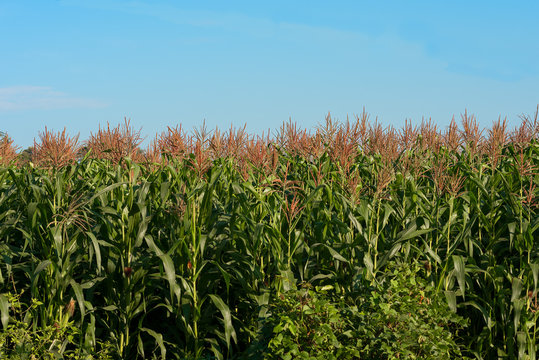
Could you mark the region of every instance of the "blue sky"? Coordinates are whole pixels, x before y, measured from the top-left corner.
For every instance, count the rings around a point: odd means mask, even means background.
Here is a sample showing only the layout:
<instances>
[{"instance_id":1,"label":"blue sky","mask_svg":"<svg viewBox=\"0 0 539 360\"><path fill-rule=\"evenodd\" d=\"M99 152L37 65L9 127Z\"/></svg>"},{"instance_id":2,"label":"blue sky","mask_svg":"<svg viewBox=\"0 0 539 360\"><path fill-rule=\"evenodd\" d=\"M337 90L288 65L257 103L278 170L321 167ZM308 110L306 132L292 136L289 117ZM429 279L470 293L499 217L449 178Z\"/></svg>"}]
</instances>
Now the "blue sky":
<instances>
[{"instance_id":1,"label":"blue sky","mask_svg":"<svg viewBox=\"0 0 539 360\"><path fill-rule=\"evenodd\" d=\"M511 127L520 122L518 115L533 113L539 101L539 28L537 20L539 3L530 1L454 1L450 2L418 1L270 1L112 1L20 1L0 0L0 131L6 131L21 147L28 147L44 128L67 131L84 139L101 125L121 123L125 116L150 139L170 125L182 124L185 130L200 126L204 118L209 128L246 125L252 134L277 128L290 118L305 128L313 128L323 121L328 112L341 121L360 113L363 108L385 125L402 126L406 118L418 123L429 116L443 129L454 115L458 120L465 109L476 115L482 126L490 126L493 120L506 116Z\"/></svg>"}]
</instances>

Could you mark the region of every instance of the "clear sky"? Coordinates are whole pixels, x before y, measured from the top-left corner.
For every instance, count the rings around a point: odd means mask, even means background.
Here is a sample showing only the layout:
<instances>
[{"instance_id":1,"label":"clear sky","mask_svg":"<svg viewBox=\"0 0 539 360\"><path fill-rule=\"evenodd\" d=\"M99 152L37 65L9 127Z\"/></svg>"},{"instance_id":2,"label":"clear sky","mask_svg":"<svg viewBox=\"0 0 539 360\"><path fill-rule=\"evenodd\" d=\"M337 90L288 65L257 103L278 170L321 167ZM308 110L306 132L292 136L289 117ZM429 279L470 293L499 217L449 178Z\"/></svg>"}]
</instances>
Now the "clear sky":
<instances>
[{"instance_id":1,"label":"clear sky","mask_svg":"<svg viewBox=\"0 0 539 360\"><path fill-rule=\"evenodd\" d=\"M488 126L500 116L507 117L510 125L520 124L519 114L533 114L539 101L539 1L266 1L118 1L110 0L22 1L0 0L0 131L6 131L21 147L28 147L44 128L67 131L84 139L100 125L117 124L126 117L149 138L171 126L181 123L186 130L201 125L204 119L210 128L246 125L252 134L275 129L290 118L305 128L313 128L323 121L328 112L341 121L360 113L363 108L385 125L402 126L406 118L418 123L429 117L444 128L454 115L458 120L465 109L476 115L482 126Z\"/></svg>"}]
</instances>

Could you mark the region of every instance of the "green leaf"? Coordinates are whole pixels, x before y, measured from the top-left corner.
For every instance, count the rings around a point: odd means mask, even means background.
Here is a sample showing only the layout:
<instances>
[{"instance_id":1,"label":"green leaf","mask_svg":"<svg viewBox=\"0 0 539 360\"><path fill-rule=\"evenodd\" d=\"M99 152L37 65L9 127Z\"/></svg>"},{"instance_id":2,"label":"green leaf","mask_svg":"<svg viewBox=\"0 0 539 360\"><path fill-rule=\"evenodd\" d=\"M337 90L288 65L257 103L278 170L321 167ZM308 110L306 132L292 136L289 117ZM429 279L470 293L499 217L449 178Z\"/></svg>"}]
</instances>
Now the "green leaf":
<instances>
[{"instance_id":1,"label":"green leaf","mask_svg":"<svg viewBox=\"0 0 539 360\"><path fill-rule=\"evenodd\" d=\"M532 271L534 282L534 291L537 290L539 278L539 263L532 263L531 262L530 267Z\"/></svg>"},{"instance_id":2,"label":"green leaf","mask_svg":"<svg viewBox=\"0 0 539 360\"><path fill-rule=\"evenodd\" d=\"M166 347L165 347L162 334L148 328L140 328L140 330L147 333L153 337L156 341L160 349L161 355L161 359L166 359Z\"/></svg>"},{"instance_id":3,"label":"green leaf","mask_svg":"<svg viewBox=\"0 0 539 360\"><path fill-rule=\"evenodd\" d=\"M466 285L465 280L465 269L464 258L461 256L457 255L453 255L452 258L453 258L454 268L455 274L464 300L465 296Z\"/></svg>"},{"instance_id":4,"label":"green leaf","mask_svg":"<svg viewBox=\"0 0 539 360\"><path fill-rule=\"evenodd\" d=\"M415 238L433 231L434 229L435 228L423 229L417 230L417 225L414 220L414 222L411 222L407 228L397 234L396 241L404 241L410 239Z\"/></svg>"},{"instance_id":5,"label":"green leaf","mask_svg":"<svg viewBox=\"0 0 539 360\"><path fill-rule=\"evenodd\" d=\"M382 230L387 225L389 217L396 211L387 203L385 203L384 206L384 215L382 223Z\"/></svg>"},{"instance_id":6,"label":"green leaf","mask_svg":"<svg viewBox=\"0 0 539 360\"><path fill-rule=\"evenodd\" d=\"M296 284L297 281L292 271L288 269L286 270L281 270L280 273L280 277L281 275L283 289L284 291L295 290L297 289Z\"/></svg>"},{"instance_id":7,"label":"green leaf","mask_svg":"<svg viewBox=\"0 0 539 360\"><path fill-rule=\"evenodd\" d=\"M483 320L489 329L491 329L495 324L495 323L492 319L490 313L491 309L490 311L488 311L482 306L475 301L469 301L461 303L461 306L471 306L475 308L480 311L483 317Z\"/></svg>"},{"instance_id":8,"label":"green leaf","mask_svg":"<svg viewBox=\"0 0 539 360\"><path fill-rule=\"evenodd\" d=\"M370 255L367 253L365 253L363 258L364 264L366 267L370 275L374 275L374 267L373 262Z\"/></svg>"},{"instance_id":9,"label":"green leaf","mask_svg":"<svg viewBox=\"0 0 539 360\"><path fill-rule=\"evenodd\" d=\"M353 212L349 212L348 215L349 219L356 230L361 232L362 230L362 228L359 222L356 217L351 213Z\"/></svg>"},{"instance_id":10,"label":"green leaf","mask_svg":"<svg viewBox=\"0 0 539 360\"><path fill-rule=\"evenodd\" d=\"M230 337L237 343L236 333L232 323L232 319L229 307L223 301L218 295L210 294L209 296L214 304L220 311L223 317L224 324L225 328L225 339L228 350L230 347Z\"/></svg>"},{"instance_id":11,"label":"green leaf","mask_svg":"<svg viewBox=\"0 0 539 360\"><path fill-rule=\"evenodd\" d=\"M225 281L227 292L227 297L229 293L230 283L230 279L231 277L229 273L223 269L219 263L215 261L211 261L211 263L217 267L221 273Z\"/></svg>"},{"instance_id":12,"label":"green leaf","mask_svg":"<svg viewBox=\"0 0 539 360\"><path fill-rule=\"evenodd\" d=\"M96 256L97 275L99 276L101 273L101 267L102 269L101 262L101 253L99 243L97 239L93 233L92 232L88 232L86 233L92 242Z\"/></svg>"},{"instance_id":13,"label":"green leaf","mask_svg":"<svg viewBox=\"0 0 539 360\"><path fill-rule=\"evenodd\" d=\"M51 233L52 233L55 246L58 258L62 258L63 257L62 250L63 239L62 232L60 228L55 226L50 229Z\"/></svg>"},{"instance_id":14,"label":"green leaf","mask_svg":"<svg viewBox=\"0 0 539 360\"><path fill-rule=\"evenodd\" d=\"M125 185L129 183L127 182L119 182L108 186L102 189L91 197L88 201L87 203L90 203L95 199L99 197L105 193L110 191L123 185Z\"/></svg>"},{"instance_id":15,"label":"green leaf","mask_svg":"<svg viewBox=\"0 0 539 360\"><path fill-rule=\"evenodd\" d=\"M174 264L171 258L168 254L163 253L155 244L152 237L150 235L146 235L144 238L150 249L159 257L162 262L163 266L165 270L166 278L169 283L171 291L175 294L176 298L180 301L181 293L181 289L176 280L176 276Z\"/></svg>"},{"instance_id":16,"label":"green leaf","mask_svg":"<svg viewBox=\"0 0 539 360\"><path fill-rule=\"evenodd\" d=\"M522 290L522 280L516 277L513 277L512 282L512 289L511 302L515 302L518 298L519 300Z\"/></svg>"},{"instance_id":17,"label":"green leaf","mask_svg":"<svg viewBox=\"0 0 539 360\"><path fill-rule=\"evenodd\" d=\"M450 310L456 313L457 309L456 302L456 295L454 291L448 291L450 290L446 291L445 290L445 294Z\"/></svg>"},{"instance_id":18,"label":"green leaf","mask_svg":"<svg viewBox=\"0 0 539 360\"><path fill-rule=\"evenodd\" d=\"M7 330L8 325L9 321L9 310L10 304L8 300L4 294L0 294L0 317L2 325L4 330Z\"/></svg>"},{"instance_id":19,"label":"green leaf","mask_svg":"<svg viewBox=\"0 0 539 360\"><path fill-rule=\"evenodd\" d=\"M441 264L442 264L442 261L439 255L433 251L426 241L423 241L425 249L427 253L436 263Z\"/></svg>"},{"instance_id":20,"label":"green leaf","mask_svg":"<svg viewBox=\"0 0 539 360\"><path fill-rule=\"evenodd\" d=\"M51 264L51 260L44 260L40 262L34 271L33 276L34 274L34 278L37 275Z\"/></svg>"},{"instance_id":21,"label":"green leaf","mask_svg":"<svg viewBox=\"0 0 539 360\"><path fill-rule=\"evenodd\" d=\"M70 284L74 291L76 296L80 311L81 311L81 320L85 315L85 309L83 292L80 284L78 284L75 280L71 279Z\"/></svg>"},{"instance_id":22,"label":"green leaf","mask_svg":"<svg viewBox=\"0 0 539 360\"><path fill-rule=\"evenodd\" d=\"M342 262L349 263L349 261L347 260L335 250L333 248L326 244L323 244L329 251L332 257L337 260Z\"/></svg>"},{"instance_id":23,"label":"green leaf","mask_svg":"<svg viewBox=\"0 0 539 360\"><path fill-rule=\"evenodd\" d=\"M160 194L161 202L163 205L168 198L170 194L170 182L168 181L164 181L166 182L162 182L160 188Z\"/></svg>"},{"instance_id":24,"label":"green leaf","mask_svg":"<svg viewBox=\"0 0 539 360\"><path fill-rule=\"evenodd\" d=\"M519 298L513 302L514 311L514 315L513 322L514 330L516 333L519 329L519 326L522 309L524 308L525 304L525 299L523 298Z\"/></svg>"}]
</instances>

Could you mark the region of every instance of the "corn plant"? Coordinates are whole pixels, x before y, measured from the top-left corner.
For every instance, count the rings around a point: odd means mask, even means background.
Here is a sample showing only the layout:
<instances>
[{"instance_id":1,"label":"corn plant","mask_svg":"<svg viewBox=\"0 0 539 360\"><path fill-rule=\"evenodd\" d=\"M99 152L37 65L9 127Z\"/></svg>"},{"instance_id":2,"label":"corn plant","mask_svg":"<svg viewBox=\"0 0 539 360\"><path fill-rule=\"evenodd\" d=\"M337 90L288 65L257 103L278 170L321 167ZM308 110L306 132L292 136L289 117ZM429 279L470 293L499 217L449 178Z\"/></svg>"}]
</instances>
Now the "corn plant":
<instances>
[{"instance_id":1,"label":"corn plant","mask_svg":"<svg viewBox=\"0 0 539 360\"><path fill-rule=\"evenodd\" d=\"M295 314L329 321L319 339L325 350L344 343L350 353L363 354L364 344L350 342L350 333L374 324L373 341L386 346L377 356L388 359L401 353L384 341L398 339L410 349L406 354L424 354L427 345L417 346L408 341L418 333L404 330L412 317L404 318L401 309L421 305L425 316L420 335L444 333L431 348L468 358L536 358L539 277L538 228L539 151L537 117L523 117L523 124L511 132L500 119L487 131L480 130L474 117L464 112L460 129L455 121L443 132L431 120L414 127L408 122L401 131L370 122L365 112L352 122L338 123L328 115L325 123L310 133L289 121L273 136L249 137L244 128L210 132L204 126L189 134L177 126L158 136L146 153L139 149L141 134L131 128L127 119L122 127L101 129L79 148L78 138L46 130L34 145L32 162L15 161L11 139L4 137L0 146L0 308L3 335L17 327L31 339L39 339L47 329L59 329L52 348L60 354L89 358L106 353L113 358L240 359L279 356L278 343L307 353L308 344L295 344L276 332L266 332L270 323L293 332L283 321L296 321L291 311L284 315L277 307L303 301L296 294L307 294L316 301L315 313ZM436 300L435 310L416 302L413 282L429 289L429 297ZM311 323L293 337L309 343ZM466 319L439 329L440 317ZM371 291L391 292L405 298L408 305L399 307L392 294ZM383 319L390 319L392 334L381 329ZM317 294L311 289L331 289L331 296ZM15 314L14 303L25 309L23 318ZM360 315L362 306L373 316ZM347 322L345 328L333 320Z\"/></svg>"}]
</instances>

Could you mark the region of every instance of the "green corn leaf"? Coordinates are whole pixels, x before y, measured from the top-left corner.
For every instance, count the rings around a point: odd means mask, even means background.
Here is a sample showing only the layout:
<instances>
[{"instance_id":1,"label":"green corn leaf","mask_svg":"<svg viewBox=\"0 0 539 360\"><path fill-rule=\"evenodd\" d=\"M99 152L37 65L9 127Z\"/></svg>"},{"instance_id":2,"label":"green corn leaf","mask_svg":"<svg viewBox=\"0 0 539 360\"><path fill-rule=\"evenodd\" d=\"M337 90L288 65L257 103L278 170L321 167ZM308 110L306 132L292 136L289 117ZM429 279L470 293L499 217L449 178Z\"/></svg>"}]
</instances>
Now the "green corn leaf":
<instances>
[{"instance_id":1,"label":"green corn leaf","mask_svg":"<svg viewBox=\"0 0 539 360\"><path fill-rule=\"evenodd\" d=\"M390 250L386 252L378 262L377 266L378 268L382 268L400 251L402 247L402 243L397 243L392 246Z\"/></svg>"},{"instance_id":2,"label":"green corn leaf","mask_svg":"<svg viewBox=\"0 0 539 360\"><path fill-rule=\"evenodd\" d=\"M169 181L165 181L161 183L160 188L160 194L161 204L163 205L168 198L169 198L170 192L170 183Z\"/></svg>"},{"instance_id":3,"label":"green corn leaf","mask_svg":"<svg viewBox=\"0 0 539 360\"><path fill-rule=\"evenodd\" d=\"M381 228L383 229L388 223L388 221L390 217L395 211L391 205L387 203L385 203L384 206L384 215Z\"/></svg>"},{"instance_id":4,"label":"green corn leaf","mask_svg":"<svg viewBox=\"0 0 539 360\"><path fill-rule=\"evenodd\" d=\"M62 250L63 238L61 229L57 227L52 227L51 230L50 230L53 236L54 244L56 249L57 255L60 259L63 257Z\"/></svg>"},{"instance_id":5,"label":"green corn leaf","mask_svg":"<svg viewBox=\"0 0 539 360\"><path fill-rule=\"evenodd\" d=\"M198 264L197 266L197 270L194 275L193 277L193 281L196 281L201 274L203 274L203 271L205 267L208 263L207 260L202 261L204 262Z\"/></svg>"},{"instance_id":6,"label":"green corn leaf","mask_svg":"<svg viewBox=\"0 0 539 360\"><path fill-rule=\"evenodd\" d=\"M512 282L512 289L511 302L513 302L517 301L520 297L522 290L522 280L516 277L513 277Z\"/></svg>"},{"instance_id":7,"label":"green corn leaf","mask_svg":"<svg viewBox=\"0 0 539 360\"><path fill-rule=\"evenodd\" d=\"M70 284L74 291L79 307L81 314L81 319L85 316L85 312L84 297L81 285L76 282L75 280L71 279Z\"/></svg>"},{"instance_id":8,"label":"green corn leaf","mask_svg":"<svg viewBox=\"0 0 539 360\"><path fill-rule=\"evenodd\" d=\"M532 271L534 282L534 291L536 291L538 287L539 275L539 263L532 263L531 262L530 267Z\"/></svg>"},{"instance_id":9,"label":"green corn leaf","mask_svg":"<svg viewBox=\"0 0 539 360\"><path fill-rule=\"evenodd\" d=\"M520 319L522 310L525 306L525 300L524 298L520 298L512 302L513 304L514 315L513 320L514 331L517 332L519 329Z\"/></svg>"},{"instance_id":10,"label":"green corn leaf","mask_svg":"<svg viewBox=\"0 0 539 360\"><path fill-rule=\"evenodd\" d=\"M457 310L456 295L454 291L449 291L449 290L444 292L450 309L454 312L458 311Z\"/></svg>"},{"instance_id":11,"label":"green corn leaf","mask_svg":"<svg viewBox=\"0 0 539 360\"><path fill-rule=\"evenodd\" d=\"M465 296L466 285L465 280L465 269L464 258L461 256L457 255L453 255L452 258L453 258L454 270L463 298L464 300Z\"/></svg>"},{"instance_id":12,"label":"green corn leaf","mask_svg":"<svg viewBox=\"0 0 539 360\"><path fill-rule=\"evenodd\" d=\"M271 315L268 311L268 306L270 298L270 293L269 291L265 291L260 295L256 296L257 305L259 306L259 310L258 317L260 319L264 319Z\"/></svg>"},{"instance_id":13,"label":"green corn leaf","mask_svg":"<svg viewBox=\"0 0 539 360\"><path fill-rule=\"evenodd\" d=\"M230 347L230 339L232 338L236 344L237 342L236 333L232 323L232 319L229 307L223 301L218 295L210 294L209 296L214 304L219 310L222 314L224 323L225 331L225 339L228 350Z\"/></svg>"},{"instance_id":14,"label":"green corn leaf","mask_svg":"<svg viewBox=\"0 0 539 360\"><path fill-rule=\"evenodd\" d=\"M95 316L92 312L91 304L87 302L85 302L86 305L89 310L90 314L90 322L89 322L85 332L84 339L84 345L90 348L93 348L96 344L96 335L95 333L96 329L96 325Z\"/></svg>"},{"instance_id":15,"label":"green corn leaf","mask_svg":"<svg viewBox=\"0 0 539 360\"><path fill-rule=\"evenodd\" d=\"M227 292L227 296L229 295L230 285L230 281L231 277L229 273L223 269L221 265L217 262L215 261L211 261L211 263L217 267L221 273L225 281Z\"/></svg>"},{"instance_id":16,"label":"green corn leaf","mask_svg":"<svg viewBox=\"0 0 539 360\"><path fill-rule=\"evenodd\" d=\"M33 275L36 276L42 271L45 269L52 263L51 260L44 260L40 262L34 271Z\"/></svg>"},{"instance_id":17,"label":"green corn leaf","mask_svg":"<svg viewBox=\"0 0 539 360\"><path fill-rule=\"evenodd\" d=\"M144 181L141 188L140 187L138 193L137 202L140 204L145 204L148 193L150 189L151 183L147 181ZM140 169L140 167L137 168Z\"/></svg>"},{"instance_id":18,"label":"green corn leaf","mask_svg":"<svg viewBox=\"0 0 539 360\"><path fill-rule=\"evenodd\" d=\"M334 275L332 274L318 274L309 279L309 283L313 283L318 280L325 279L330 279L334 277Z\"/></svg>"},{"instance_id":19,"label":"green corn leaf","mask_svg":"<svg viewBox=\"0 0 539 360\"><path fill-rule=\"evenodd\" d=\"M469 301L461 303L461 306L471 306L479 310L483 317L483 320L489 330L495 326L496 322L492 319L491 314L491 308L489 311L475 301Z\"/></svg>"},{"instance_id":20,"label":"green corn leaf","mask_svg":"<svg viewBox=\"0 0 539 360\"><path fill-rule=\"evenodd\" d=\"M417 225L415 221L410 223L406 229L402 231L397 234L396 241L400 241L399 242L418 237L433 231L434 230L433 228L417 230Z\"/></svg>"},{"instance_id":21,"label":"green corn leaf","mask_svg":"<svg viewBox=\"0 0 539 360\"><path fill-rule=\"evenodd\" d=\"M527 333L523 331L517 331L516 333L518 348L518 359L525 359L525 357L524 357L527 347Z\"/></svg>"},{"instance_id":22,"label":"green corn leaf","mask_svg":"<svg viewBox=\"0 0 539 360\"><path fill-rule=\"evenodd\" d=\"M102 189L93 195L87 202L88 203L92 203L93 201L94 200L104 194L124 185L128 184L128 182L119 182L108 186Z\"/></svg>"},{"instance_id":23,"label":"green corn leaf","mask_svg":"<svg viewBox=\"0 0 539 360\"><path fill-rule=\"evenodd\" d=\"M147 231L149 222L150 222L151 218L150 216L145 216L145 211L141 212L142 221L140 222L136 236L134 247L138 247L140 246Z\"/></svg>"},{"instance_id":24,"label":"green corn leaf","mask_svg":"<svg viewBox=\"0 0 539 360\"><path fill-rule=\"evenodd\" d=\"M373 262L371 256L367 253L365 253L363 259L364 264L366 267L368 271L368 274L373 275L374 275L374 267Z\"/></svg>"},{"instance_id":25,"label":"green corn leaf","mask_svg":"<svg viewBox=\"0 0 539 360\"><path fill-rule=\"evenodd\" d=\"M347 260L335 250L333 248L326 244L323 244L329 251L331 255L334 259L342 262L349 263L349 261Z\"/></svg>"},{"instance_id":26,"label":"green corn leaf","mask_svg":"<svg viewBox=\"0 0 539 360\"><path fill-rule=\"evenodd\" d=\"M101 253L99 243L97 239L93 233L91 232L87 232L86 234L90 239L94 248L96 258L97 276L101 275L101 268L102 270L101 261Z\"/></svg>"},{"instance_id":27,"label":"green corn leaf","mask_svg":"<svg viewBox=\"0 0 539 360\"><path fill-rule=\"evenodd\" d=\"M0 319L4 330L7 330L9 321L9 313L10 303L9 303L7 298L4 294L0 294Z\"/></svg>"},{"instance_id":28,"label":"green corn leaf","mask_svg":"<svg viewBox=\"0 0 539 360\"><path fill-rule=\"evenodd\" d=\"M166 348L164 344L163 335L151 329L143 327L144 328L140 328L141 331L145 332L154 338L158 345L160 349L161 355L161 359L166 359Z\"/></svg>"},{"instance_id":29,"label":"green corn leaf","mask_svg":"<svg viewBox=\"0 0 539 360\"><path fill-rule=\"evenodd\" d=\"M353 212L349 212L348 215L348 217L351 222L351 223L357 231L362 232L362 228L361 225L358 220L352 213Z\"/></svg>"},{"instance_id":30,"label":"green corn leaf","mask_svg":"<svg viewBox=\"0 0 539 360\"><path fill-rule=\"evenodd\" d=\"M176 280L176 276L174 263L169 255L162 252L155 244L152 237L150 235L146 235L144 238L149 248L159 257L162 262L163 266L165 270L166 278L169 284L171 290L180 302L181 290Z\"/></svg>"},{"instance_id":31,"label":"green corn leaf","mask_svg":"<svg viewBox=\"0 0 539 360\"><path fill-rule=\"evenodd\" d=\"M141 333L138 333L137 336L137 346L138 354L143 358L145 358L144 345L143 341L142 340Z\"/></svg>"},{"instance_id":32,"label":"green corn leaf","mask_svg":"<svg viewBox=\"0 0 539 360\"><path fill-rule=\"evenodd\" d=\"M213 338L212 338L205 339L207 343L211 344L210 345L210 349L214 355L215 359L218 360L224 360L224 357L221 351L219 344L217 340Z\"/></svg>"},{"instance_id":33,"label":"green corn leaf","mask_svg":"<svg viewBox=\"0 0 539 360\"><path fill-rule=\"evenodd\" d=\"M172 290L176 296L178 300L180 299L181 291L181 290L176 281L176 276L174 268L174 264L172 260L169 255L165 254L163 254L159 256L163 264L165 270L166 276L166 278Z\"/></svg>"},{"instance_id":34,"label":"green corn leaf","mask_svg":"<svg viewBox=\"0 0 539 360\"><path fill-rule=\"evenodd\" d=\"M424 249L426 252L430 257L432 259L437 263L441 265L442 264L442 260L438 254L433 251L426 241L423 241L424 247Z\"/></svg>"},{"instance_id":35,"label":"green corn leaf","mask_svg":"<svg viewBox=\"0 0 539 360\"><path fill-rule=\"evenodd\" d=\"M288 270L282 270L280 271L280 275L282 280L282 284L284 291L295 290L297 289L296 283L297 281L293 273L290 269L286 269Z\"/></svg>"}]
</instances>

